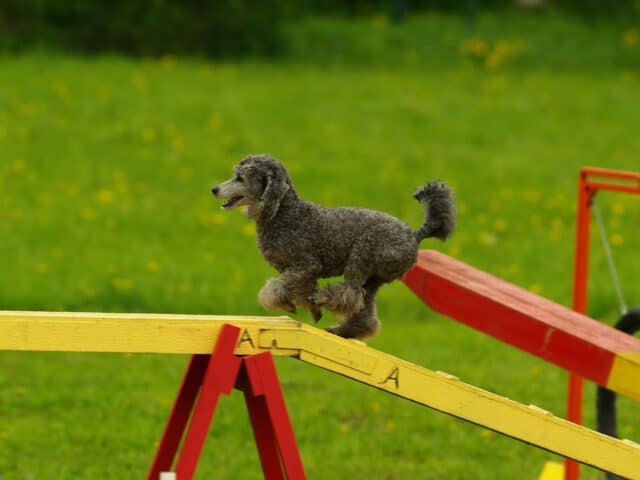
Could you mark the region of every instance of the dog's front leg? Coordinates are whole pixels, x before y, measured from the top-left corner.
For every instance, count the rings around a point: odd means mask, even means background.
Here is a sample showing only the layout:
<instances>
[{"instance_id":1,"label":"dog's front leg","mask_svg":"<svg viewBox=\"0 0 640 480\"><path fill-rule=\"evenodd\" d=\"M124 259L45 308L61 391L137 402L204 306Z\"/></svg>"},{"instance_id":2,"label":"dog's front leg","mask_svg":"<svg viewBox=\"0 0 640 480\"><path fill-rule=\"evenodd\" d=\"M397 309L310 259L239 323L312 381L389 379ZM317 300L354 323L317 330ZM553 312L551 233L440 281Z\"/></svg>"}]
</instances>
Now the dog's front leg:
<instances>
[{"instance_id":1,"label":"dog's front leg","mask_svg":"<svg viewBox=\"0 0 640 480\"><path fill-rule=\"evenodd\" d=\"M290 291L288 288L283 274L281 277L273 278L268 279L264 286L260 290L258 294L258 300L263 307L268 310L276 310L280 309L293 314L296 313L296 308L290 295Z\"/></svg>"},{"instance_id":2,"label":"dog's front leg","mask_svg":"<svg viewBox=\"0 0 640 480\"><path fill-rule=\"evenodd\" d=\"M321 318L322 314L319 306L309 299L317 292L317 278L316 269L306 266L305 268L285 270L279 277L269 279L259 292L258 297L260 303L268 310L275 310L280 309L292 313L296 313L296 305L309 310L316 322Z\"/></svg>"}]
</instances>

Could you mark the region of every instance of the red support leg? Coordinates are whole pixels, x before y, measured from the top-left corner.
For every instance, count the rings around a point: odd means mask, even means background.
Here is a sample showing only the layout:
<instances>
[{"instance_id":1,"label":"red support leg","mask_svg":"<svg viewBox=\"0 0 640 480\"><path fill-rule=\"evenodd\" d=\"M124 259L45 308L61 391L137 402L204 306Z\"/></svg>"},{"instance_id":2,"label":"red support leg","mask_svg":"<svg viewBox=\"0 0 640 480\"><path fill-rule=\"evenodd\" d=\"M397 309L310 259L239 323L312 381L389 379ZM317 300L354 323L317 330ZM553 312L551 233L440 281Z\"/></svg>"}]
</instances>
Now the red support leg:
<instances>
[{"instance_id":1,"label":"red support leg","mask_svg":"<svg viewBox=\"0 0 640 480\"><path fill-rule=\"evenodd\" d=\"M220 393L229 393L232 387L238 372L240 361L233 353L240 330L236 327L229 325L224 325L221 330L212 355L203 354L192 356L167 423L154 460L147 476L147 480L158 480L160 473L164 471L171 471L174 459L199 391L207 391L206 396L201 394L196 407L200 412L197 418L195 414L191 418L189 433L195 428L194 419L201 421L210 413L209 419L206 424L204 435L197 431L191 434L189 444L189 452L191 456L187 455L186 466L195 468L202 444L197 449L194 463L193 455L196 451L194 440L200 437L203 443ZM181 452L181 460L185 452L186 440ZM193 470L190 475L180 478L189 479L193 475ZM203 379L206 385L208 377L208 387L203 386ZM226 388L229 381L231 375L230 387ZM216 377L221 379L216 383ZM211 402L207 407L206 402Z\"/></svg>"},{"instance_id":2,"label":"red support leg","mask_svg":"<svg viewBox=\"0 0 640 480\"><path fill-rule=\"evenodd\" d=\"M268 480L285 480L275 435L272 424L269 420L265 396L254 396L249 390L244 392L245 399L251 422L264 476Z\"/></svg>"},{"instance_id":3,"label":"red support leg","mask_svg":"<svg viewBox=\"0 0 640 480\"><path fill-rule=\"evenodd\" d=\"M192 356L147 479L158 480L161 471L170 471L184 431L188 423L188 430L180 452L176 468L176 475L179 480L190 480L194 474L220 394L229 394L234 386L244 392L265 477L269 480L306 480L305 474L271 354L267 352L241 359L233 355L240 329L230 325L223 325L212 355L196 355Z\"/></svg>"},{"instance_id":4,"label":"red support leg","mask_svg":"<svg viewBox=\"0 0 640 480\"><path fill-rule=\"evenodd\" d=\"M154 460L147 476L147 480L158 480L161 472L170 471L181 440L203 379L210 356L206 354L192 355L180 388L168 420Z\"/></svg>"},{"instance_id":5,"label":"red support leg","mask_svg":"<svg viewBox=\"0 0 640 480\"><path fill-rule=\"evenodd\" d=\"M243 359L251 389L251 395L258 398L254 401L247 402L248 408L254 411L250 413L257 443L266 477L268 467L270 473L277 465L281 465L288 480L304 480L306 477L290 420L287 412L284 398L276 372L271 353L266 352ZM273 436L279 455L279 461L277 464L273 449L269 444ZM275 475L271 477L267 477L269 480L283 478ZM265 457L268 463L265 469Z\"/></svg>"},{"instance_id":6,"label":"red support leg","mask_svg":"<svg viewBox=\"0 0 640 480\"><path fill-rule=\"evenodd\" d=\"M181 480L187 480L192 478L214 414L220 394L230 394L234 386L240 367L241 359L232 355L241 329L225 324L222 328L213 354L208 365L203 382L180 454L176 469L176 477Z\"/></svg>"}]
</instances>

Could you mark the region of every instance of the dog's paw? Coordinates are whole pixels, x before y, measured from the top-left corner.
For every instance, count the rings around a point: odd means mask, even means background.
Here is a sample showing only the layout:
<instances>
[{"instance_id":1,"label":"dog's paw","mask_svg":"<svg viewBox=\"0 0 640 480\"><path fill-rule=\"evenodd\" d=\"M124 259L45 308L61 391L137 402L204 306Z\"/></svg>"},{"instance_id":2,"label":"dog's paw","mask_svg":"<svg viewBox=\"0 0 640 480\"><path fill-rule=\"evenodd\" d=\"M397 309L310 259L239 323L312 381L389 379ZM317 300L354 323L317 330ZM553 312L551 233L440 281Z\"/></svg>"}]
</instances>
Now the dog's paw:
<instances>
[{"instance_id":1,"label":"dog's paw","mask_svg":"<svg viewBox=\"0 0 640 480\"><path fill-rule=\"evenodd\" d=\"M287 291L280 280L276 278L273 278L268 280L258 293L258 300L263 307L268 310L276 310L280 309L292 314L296 314L296 308L293 302L289 299Z\"/></svg>"},{"instance_id":2,"label":"dog's paw","mask_svg":"<svg viewBox=\"0 0 640 480\"><path fill-rule=\"evenodd\" d=\"M377 325L373 326L364 325L346 321L344 323L326 328L325 331L347 339L354 339L362 341L376 334L379 328Z\"/></svg>"},{"instance_id":3,"label":"dog's paw","mask_svg":"<svg viewBox=\"0 0 640 480\"><path fill-rule=\"evenodd\" d=\"M340 327L339 325L335 325L335 326L326 327L325 330L326 332L339 336L343 336L341 335L340 334Z\"/></svg>"}]
</instances>

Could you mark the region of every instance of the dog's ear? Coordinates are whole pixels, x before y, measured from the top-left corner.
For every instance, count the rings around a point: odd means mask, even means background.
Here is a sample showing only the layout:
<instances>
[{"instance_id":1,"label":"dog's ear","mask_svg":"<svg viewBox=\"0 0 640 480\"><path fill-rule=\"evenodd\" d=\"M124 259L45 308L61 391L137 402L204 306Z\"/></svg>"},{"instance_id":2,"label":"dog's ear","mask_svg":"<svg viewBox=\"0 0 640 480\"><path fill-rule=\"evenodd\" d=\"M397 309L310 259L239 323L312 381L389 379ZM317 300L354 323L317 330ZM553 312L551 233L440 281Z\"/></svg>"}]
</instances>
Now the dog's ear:
<instances>
[{"instance_id":1,"label":"dog's ear","mask_svg":"<svg viewBox=\"0 0 640 480\"><path fill-rule=\"evenodd\" d=\"M266 185L258 205L258 214L263 221L271 221L279 209L281 200L282 200L291 187L287 172L283 166L274 164L269 167L266 172Z\"/></svg>"}]
</instances>

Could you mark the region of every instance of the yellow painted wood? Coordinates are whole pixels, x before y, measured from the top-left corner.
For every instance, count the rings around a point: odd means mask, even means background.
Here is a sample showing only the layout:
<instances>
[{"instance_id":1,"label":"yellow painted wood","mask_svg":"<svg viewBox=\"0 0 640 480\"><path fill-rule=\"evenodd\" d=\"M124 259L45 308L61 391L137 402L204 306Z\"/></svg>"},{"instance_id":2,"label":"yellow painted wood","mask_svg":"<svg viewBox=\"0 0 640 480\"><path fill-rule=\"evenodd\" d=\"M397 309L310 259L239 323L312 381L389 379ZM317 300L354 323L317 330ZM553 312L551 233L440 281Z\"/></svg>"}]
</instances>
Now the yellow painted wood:
<instances>
[{"instance_id":1,"label":"yellow painted wood","mask_svg":"<svg viewBox=\"0 0 640 480\"><path fill-rule=\"evenodd\" d=\"M640 402L640 352L629 352L616 355L611 369L607 383L607 388L623 394Z\"/></svg>"},{"instance_id":2,"label":"yellow painted wood","mask_svg":"<svg viewBox=\"0 0 640 480\"><path fill-rule=\"evenodd\" d=\"M243 328L245 341L240 342L235 352L239 355L257 353L261 350L252 345L253 339L258 339L260 329L266 326L271 329L285 328L296 329L301 324L286 317L217 316L199 315L131 314L47 312L24 312L0 311L0 350L22 350L90 352L171 353L188 354L211 353L223 323L230 323ZM291 355L295 353L282 349L272 352L276 355Z\"/></svg>"},{"instance_id":3,"label":"yellow painted wood","mask_svg":"<svg viewBox=\"0 0 640 480\"><path fill-rule=\"evenodd\" d=\"M564 480L564 466L562 463L554 462L546 462L542 472L538 480Z\"/></svg>"},{"instance_id":4,"label":"yellow painted wood","mask_svg":"<svg viewBox=\"0 0 640 480\"><path fill-rule=\"evenodd\" d=\"M248 354L270 351L275 355L290 356L388 392L561 455L634 480L640 480L640 446L631 442L614 439L559 418L535 406L527 406L464 383L451 374L435 372L368 347L361 342L343 339L313 327L282 317L203 316L181 315L22 312L0 312L0 349L64 351L188 353L211 353L222 324L229 323L242 328L235 354Z\"/></svg>"},{"instance_id":5,"label":"yellow painted wood","mask_svg":"<svg viewBox=\"0 0 640 480\"><path fill-rule=\"evenodd\" d=\"M376 357L376 364L371 374L362 373L362 365L345 365L333 359L328 352L313 350L313 344L308 348L306 331L313 327L304 326L300 333L300 359L402 397L558 454L634 480L640 480L640 446L627 440L617 440L560 418L536 406L527 406L464 383L454 376L443 372L435 372L348 340L336 338L333 343L347 349L349 344L354 352L371 354ZM330 335L325 332L317 332L318 336Z\"/></svg>"}]
</instances>

